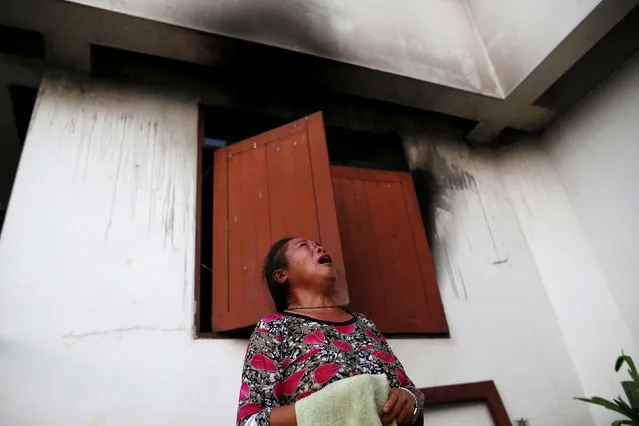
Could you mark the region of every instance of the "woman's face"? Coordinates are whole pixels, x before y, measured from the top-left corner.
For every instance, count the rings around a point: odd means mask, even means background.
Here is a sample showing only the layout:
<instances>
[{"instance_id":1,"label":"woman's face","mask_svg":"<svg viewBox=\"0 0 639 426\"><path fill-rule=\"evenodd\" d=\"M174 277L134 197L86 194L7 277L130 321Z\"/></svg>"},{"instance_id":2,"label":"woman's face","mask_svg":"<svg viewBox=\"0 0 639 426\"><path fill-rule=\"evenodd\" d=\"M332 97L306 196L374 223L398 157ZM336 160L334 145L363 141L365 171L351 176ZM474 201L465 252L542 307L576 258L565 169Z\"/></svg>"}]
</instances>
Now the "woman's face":
<instances>
[{"instance_id":1,"label":"woman's face","mask_svg":"<svg viewBox=\"0 0 639 426\"><path fill-rule=\"evenodd\" d=\"M285 272L290 283L296 286L333 284L337 277L332 257L324 249L320 244L314 241L302 238L294 238L287 243L286 254L288 265Z\"/></svg>"}]
</instances>

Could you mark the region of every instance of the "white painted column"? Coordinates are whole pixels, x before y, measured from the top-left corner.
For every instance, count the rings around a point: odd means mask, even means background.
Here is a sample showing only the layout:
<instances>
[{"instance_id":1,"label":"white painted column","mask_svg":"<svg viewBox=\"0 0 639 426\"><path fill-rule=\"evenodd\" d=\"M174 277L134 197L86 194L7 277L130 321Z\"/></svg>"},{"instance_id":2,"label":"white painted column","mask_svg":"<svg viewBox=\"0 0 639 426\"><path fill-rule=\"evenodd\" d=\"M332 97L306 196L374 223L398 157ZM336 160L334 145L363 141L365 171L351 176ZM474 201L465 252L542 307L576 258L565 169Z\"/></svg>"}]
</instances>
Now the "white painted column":
<instances>
[{"instance_id":1,"label":"white painted column","mask_svg":"<svg viewBox=\"0 0 639 426\"><path fill-rule=\"evenodd\" d=\"M565 190L544 147L537 140L513 148L502 156L500 166L504 183L519 220L521 229L527 241L549 299L559 323L586 396L614 397L623 392L620 385L623 375L614 373L613 366L622 349L631 354L638 354L636 344L619 308L616 304L605 277L574 212ZM619 418L613 413L598 407L591 406L591 411L597 425L609 424Z\"/></svg>"},{"instance_id":2,"label":"white painted column","mask_svg":"<svg viewBox=\"0 0 639 426\"><path fill-rule=\"evenodd\" d=\"M241 366L246 342L193 340L193 311L197 129L197 101L167 92L162 93L112 82L88 81L49 75L42 83L0 242L0 367L1 387L0 424L28 426L107 425L191 425L232 424L235 416Z\"/></svg>"}]
</instances>

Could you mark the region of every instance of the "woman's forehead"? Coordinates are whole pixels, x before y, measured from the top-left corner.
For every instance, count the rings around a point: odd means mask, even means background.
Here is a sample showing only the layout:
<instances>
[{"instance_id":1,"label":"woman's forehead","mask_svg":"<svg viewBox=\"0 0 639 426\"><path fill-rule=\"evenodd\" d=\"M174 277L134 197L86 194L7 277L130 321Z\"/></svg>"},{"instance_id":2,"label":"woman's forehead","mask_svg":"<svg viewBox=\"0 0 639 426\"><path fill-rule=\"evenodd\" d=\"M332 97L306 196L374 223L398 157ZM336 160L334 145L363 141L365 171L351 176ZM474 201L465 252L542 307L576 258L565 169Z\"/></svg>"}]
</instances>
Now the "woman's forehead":
<instances>
[{"instance_id":1,"label":"woman's forehead","mask_svg":"<svg viewBox=\"0 0 639 426\"><path fill-rule=\"evenodd\" d=\"M299 237L295 237L289 242L289 246L292 247L296 247L300 244L305 242L310 244L313 245L320 245L317 241L310 239Z\"/></svg>"}]
</instances>

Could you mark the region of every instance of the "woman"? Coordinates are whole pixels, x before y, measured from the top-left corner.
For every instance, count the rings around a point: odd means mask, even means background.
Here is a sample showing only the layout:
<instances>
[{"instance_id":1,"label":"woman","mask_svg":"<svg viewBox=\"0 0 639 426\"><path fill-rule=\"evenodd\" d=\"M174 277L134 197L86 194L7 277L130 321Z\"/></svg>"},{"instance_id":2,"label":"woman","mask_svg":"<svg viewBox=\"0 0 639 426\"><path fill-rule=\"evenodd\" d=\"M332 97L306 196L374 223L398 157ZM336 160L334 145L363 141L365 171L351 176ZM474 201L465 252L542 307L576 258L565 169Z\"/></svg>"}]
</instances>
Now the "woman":
<instances>
[{"instance_id":1,"label":"woman","mask_svg":"<svg viewBox=\"0 0 639 426\"><path fill-rule=\"evenodd\" d=\"M423 405L423 395L413 384L381 334L370 320L362 315L349 313L334 303L332 297L337 276L331 257L318 243L302 238L284 238L273 245L265 259L264 274L278 313L259 322L251 337L244 363L237 424L241 426L267 425L282 426L296 426L295 402L321 389L332 382L360 374L386 374L391 388L381 419L383 425L388 425L394 418L400 426L413 424L420 416L420 409Z\"/></svg>"}]
</instances>

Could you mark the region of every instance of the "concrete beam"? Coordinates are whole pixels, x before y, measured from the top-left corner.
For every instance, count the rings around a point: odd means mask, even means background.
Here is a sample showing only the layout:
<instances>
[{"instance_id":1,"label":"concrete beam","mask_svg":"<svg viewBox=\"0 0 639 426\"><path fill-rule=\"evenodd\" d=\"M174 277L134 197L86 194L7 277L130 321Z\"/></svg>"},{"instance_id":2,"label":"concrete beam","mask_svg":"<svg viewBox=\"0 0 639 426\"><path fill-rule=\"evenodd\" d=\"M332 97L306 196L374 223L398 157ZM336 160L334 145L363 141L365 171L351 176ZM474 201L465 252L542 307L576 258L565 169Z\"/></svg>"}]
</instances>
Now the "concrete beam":
<instances>
[{"instance_id":1,"label":"concrete beam","mask_svg":"<svg viewBox=\"0 0 639 426\"><path fill-rule=\"evenodd\" d=\"M43 32L46 38L47 58L52 64L86 71L90 69L90 45L95 44L209 66L234 67L249 70L252 79L272 86L275 78L285 82L292 82L465 118L479 122L478 126L468 136L469 141L479 144L490 142L506 127L527 131L542 129L555 115L553 111L533 104L537 99L636 4L638 0L606 0L594 9L581 24L504 99L492 91L490 96L479 91L456 88L408 76L321 58L267 45L248 42L112 11L79 5L75 2L54 0L0 0L1 24Z\"/></svg>"},{"instance_id":2,"label":"concrete beam","mask_svg":"<svg viewBox=\"0 0 639 426\"><path fill-rule=\"evenodd\" d=\"M521 83L508 95L507 100L516 103L532 104L556 81L568 70L589 50L602 38L625 16L639 3L637 0L607 0L601 2Z\"/></svg>"},{"instance_id":3,"label":"concrete beam","mask_svg":"<svg viewBox=\"0 0 639 426\"><path fill-rule=\"evenodd\" d=\"M549 108L561 113L565 112L612 74L639 50L639 38L636 31L639 27L639 7L636 7L629 13L570 69L535 101L537 105Z\"/></svg>"},{"instance_id":4,"label":"concrete beam","mask_svg":"<svg viewBox=\"0 0 639 426\"><path fill-rule=\"evenodd\" d=\"M80 32L69 33L55 29L45 33L46 56L46 60L48 64L62 68L74 69L83 72L89 72L91 69L90 45L88 37Z\"/></svg>"},{"instance_id":5,"label":"concrete beam","mask_svg":"<svg viewBox=\"0 0 639 426\"><path fill-rule=\"evenodd\" d=\"M329 60L286 50L206 33L137 17L79 5L74 3L48 0L25 0L16 4L8 0L0 0L0 4L6 11L0 22L36 31L46 28L47 57L53 64L87 71L90 63L89 47L91 43L209 66L233 66L250 68L251 80L265 78L264 84L273 85L273 76L285 81L299 81L316 87L465 118L476 121L491 119L496 116L510 115L511 126L523 130L535 129L553 114L544 108L522 105L516 115L511 114L500 98L445 86L396 74ZM268 73L253 73L257 66L264 69L264 63L268 63ZM39 15L28 13L35 7L40 11ZM74 22L73 28L68 28L67 22Z\"/></svg>"},{"instance_id":6,"label":"concrete beam","mask_svg":"<svg viewBox=\"0 0 639 426\"><path fill-rule=\"evenodd\" d=\"M7 85L18 85L32 87L38 87L46 69L46 65L44 61L37 59L17 57L10 55L0 54L0 84Z\"/></svg>"},{"instance_id":7,"label":"concrete beam","mask_svg":"<svg viewBox=\"0 0 639 426\"><path fill-rule=\"evenodd\" d=\"M67 0L68 2L85 5L92 11L103 10L123 15L138 17L212 35L219 35L314 56L334 61L490 96L501 96L501 90L463 1L440 1L404 0L400 2L376 1L337 2L328 0L288 0L284 2L257 0L192 0L177 2L161 2L150 0L124 1L100 0Z\"/></svg>"},{"instance_id":8,"label":"concrete beam","mask_svg":"<svg viewBox=\"0 0 639 426\"><path fill-rule=\"evenodd\" d=\"M637 0L609 0L601 2L541 63L504 99L504 110L511 112L501 117L497 115L488 120L480 122L467 136L469 141L476 144L484 144L490 142L504 129L508 127L520 129L512 119L519 115L519 110L525 106L531 105L601 39L625 16L638 4ZM539 130L550 120L546 120L539 127L528 130Z\"/></svg>"}]
</instances>

